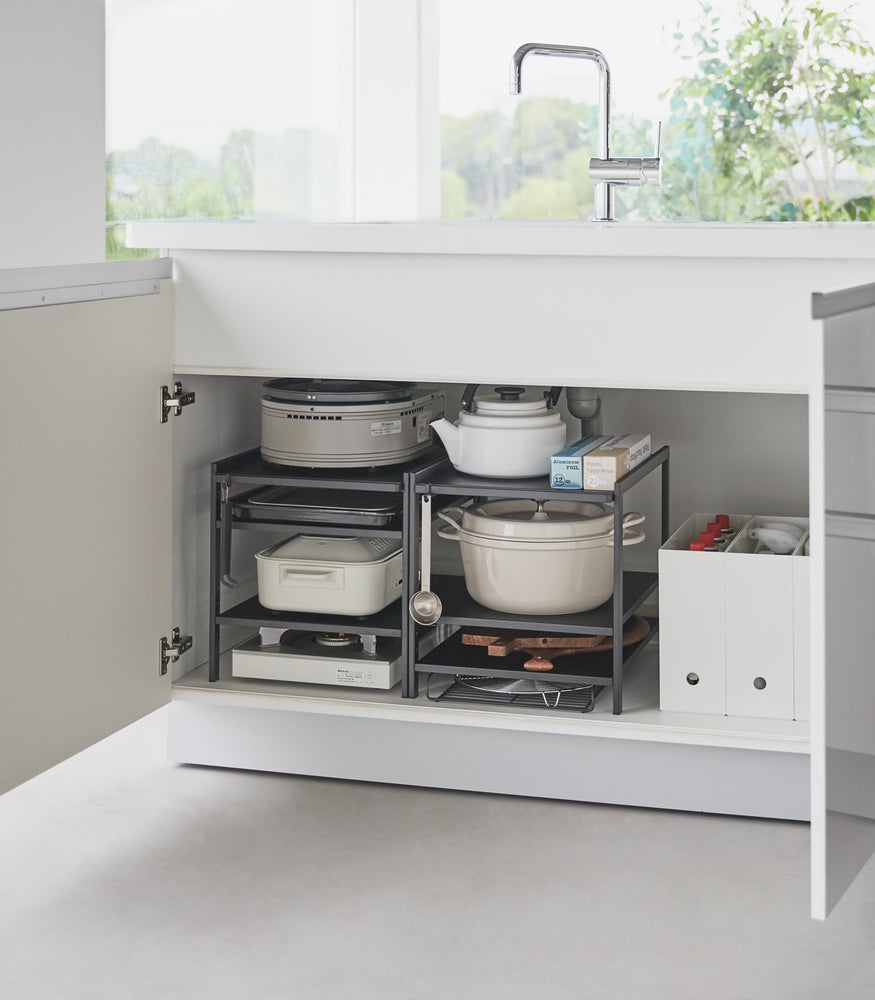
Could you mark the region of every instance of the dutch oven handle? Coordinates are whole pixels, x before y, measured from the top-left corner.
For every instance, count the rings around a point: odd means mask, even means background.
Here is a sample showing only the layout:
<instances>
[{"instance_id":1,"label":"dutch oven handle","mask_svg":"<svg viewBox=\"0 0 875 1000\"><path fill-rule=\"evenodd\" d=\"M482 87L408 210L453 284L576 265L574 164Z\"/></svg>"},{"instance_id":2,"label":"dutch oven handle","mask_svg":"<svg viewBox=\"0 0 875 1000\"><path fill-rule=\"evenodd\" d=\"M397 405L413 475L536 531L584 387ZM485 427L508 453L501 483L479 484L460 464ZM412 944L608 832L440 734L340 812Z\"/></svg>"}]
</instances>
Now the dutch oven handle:
<instances>
[{"instance_id":1,"label":"dutch oven handle","mask_svg":"<svg viewBox=\"0 0 875 1000\"><path fill-rule=\"evenodd\" d=\"M439 526L437 530L439 537L455 541L460 540L460 525L458 521L449 516L448 512L455 512L462 516L464 515L464 511L461 507L455 506L449 506L441 510L435 511L436 515L452 527L448 528Z\"/></svg>"},{"instance_id":2,"label":"dutch oven handle","mask_svg":"<svg viewBox=\"0 0 875 1000\"><path fill-rule=\"evenodd\" d=\"M624 531L622 543L623 546L627 546L637 544L643 542L646 537L645 533L636 529L632 528Z\"/></svg>"},{"instance_id":3,"label":"dutch oven handle","mask_svg":"<svg viewBox=\"0 0 875 1000\"><path fill-rule=\"evenodd\" d=\"M624 528L629 528L642 523L645 521L645 515L638 512L629 512L623 516L623 524Z\"/></svg>"}]
</instances>

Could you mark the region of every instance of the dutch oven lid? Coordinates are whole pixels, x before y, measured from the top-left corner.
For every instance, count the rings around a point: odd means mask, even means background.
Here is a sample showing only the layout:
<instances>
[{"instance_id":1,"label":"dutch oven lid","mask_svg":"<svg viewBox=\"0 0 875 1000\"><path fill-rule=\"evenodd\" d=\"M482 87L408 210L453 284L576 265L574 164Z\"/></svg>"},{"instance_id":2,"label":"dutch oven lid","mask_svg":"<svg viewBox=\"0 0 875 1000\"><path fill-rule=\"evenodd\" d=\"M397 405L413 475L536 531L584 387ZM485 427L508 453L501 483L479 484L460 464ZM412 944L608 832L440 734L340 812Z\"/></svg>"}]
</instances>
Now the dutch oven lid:
<instances>
[{"instance_id":1,"label":"dutch oven lid","mask_svg":"<svg viewBox=\"0 0 875 1000\"><path fill-rule=\"evenodd\" d=\"M483 535L510 538L540 540L596 536L610 531L613 525L613 509L610 505L593 502L577 502L553 500L542 502L526 499L512 499L487 502L466 510L462 523L462 528Z\"/></svg>"},{"instance_id":2,"label":"dutch oven lid","mask_svg":"<svg viewBox=\"0 0 875 1000\"><path fill-rule=\"evenodd\" d=\"M417 383L389 381L366 381L346 379L307 379L282 378L264 381L265 398L275 401L318 404L345 404L349 405L375 403L403 402L410 399Z\"/></svg>"}]
</instances>

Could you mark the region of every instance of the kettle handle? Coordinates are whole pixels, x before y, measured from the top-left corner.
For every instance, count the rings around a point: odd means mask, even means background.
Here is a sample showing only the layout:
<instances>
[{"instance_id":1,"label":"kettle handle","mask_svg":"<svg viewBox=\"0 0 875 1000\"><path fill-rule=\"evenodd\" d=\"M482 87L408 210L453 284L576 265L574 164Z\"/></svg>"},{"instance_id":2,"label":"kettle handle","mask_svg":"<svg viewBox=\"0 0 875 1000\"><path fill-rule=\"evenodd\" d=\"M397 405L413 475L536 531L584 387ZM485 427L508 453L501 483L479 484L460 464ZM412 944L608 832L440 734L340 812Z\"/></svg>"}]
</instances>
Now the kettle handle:
<instances>
[{"instance_id":1,"label":"kettle handle","mask_svg":"<svg viewBox=\"0 0 875 1000\"><path fill-rule=\"evenodd\" d=\"M461 410L465 412L472 412L473 408L474 396L480 384L468 384L465 388L461 402Z\"/></svg>"},{"instance_id":2,"label":"kettle handle","mask_svg":"<svg viewBox=\"0 0 875 1000\"><path fill-rule=\"evenodd\" d=\"M544 392L544 396L547 401L547 405L548 409L552 409L556 407L562 390L562 386L554 386Z\"/></svg>"}]
</instances>

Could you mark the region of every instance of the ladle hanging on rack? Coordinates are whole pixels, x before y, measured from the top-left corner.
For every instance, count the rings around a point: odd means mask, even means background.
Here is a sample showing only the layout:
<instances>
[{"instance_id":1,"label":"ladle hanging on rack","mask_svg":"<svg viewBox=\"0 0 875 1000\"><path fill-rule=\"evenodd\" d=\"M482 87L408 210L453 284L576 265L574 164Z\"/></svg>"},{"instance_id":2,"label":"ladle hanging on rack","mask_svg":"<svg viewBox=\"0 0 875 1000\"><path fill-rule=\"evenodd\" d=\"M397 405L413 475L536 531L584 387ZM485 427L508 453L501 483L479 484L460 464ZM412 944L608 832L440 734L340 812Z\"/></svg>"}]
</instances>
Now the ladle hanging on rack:
<instances>
[{"instance_id":1,"label":"ladle hanging on rack","mask_svg":"<svg viewBox=\"0 0 875 1000\"><path fill-rule=\"evenodd\" d=\"M442 614L442 604L440 598L430 590L431 554L431 531L432 527L431 508L431 496L425 493L421 499L421 557L420 590L411 597L409 604L410 615L417 624L428 626L435 624Z\"/></svg>"}]
</instances>

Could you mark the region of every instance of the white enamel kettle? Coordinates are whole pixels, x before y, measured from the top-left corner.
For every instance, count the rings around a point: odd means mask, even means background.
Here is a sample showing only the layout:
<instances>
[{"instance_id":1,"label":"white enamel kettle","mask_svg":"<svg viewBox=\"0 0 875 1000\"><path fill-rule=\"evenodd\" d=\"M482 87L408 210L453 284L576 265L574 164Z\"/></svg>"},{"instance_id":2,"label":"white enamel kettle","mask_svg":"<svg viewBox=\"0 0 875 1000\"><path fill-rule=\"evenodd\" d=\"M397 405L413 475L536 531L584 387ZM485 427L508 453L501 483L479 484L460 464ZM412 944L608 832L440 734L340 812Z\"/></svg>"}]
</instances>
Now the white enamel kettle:
<instances>
[{"instance_id":1,"label":"white enamel kettle","mask_svg":"<svg viewBox=\"0 0 875 1000\"><path fill-rule=\"evenodd\" d=\"M458 421L454 423L442 418L431 423L446 449L451 463L458 471L473 475L498 478L534 477L549 474L551 456L565 447L567 428L555 407L562 387L554 387L540 395L530 394L521 386L497 386L492 394L475 396L478 384L466 386Z\"/></svg>"}]
</instances>

